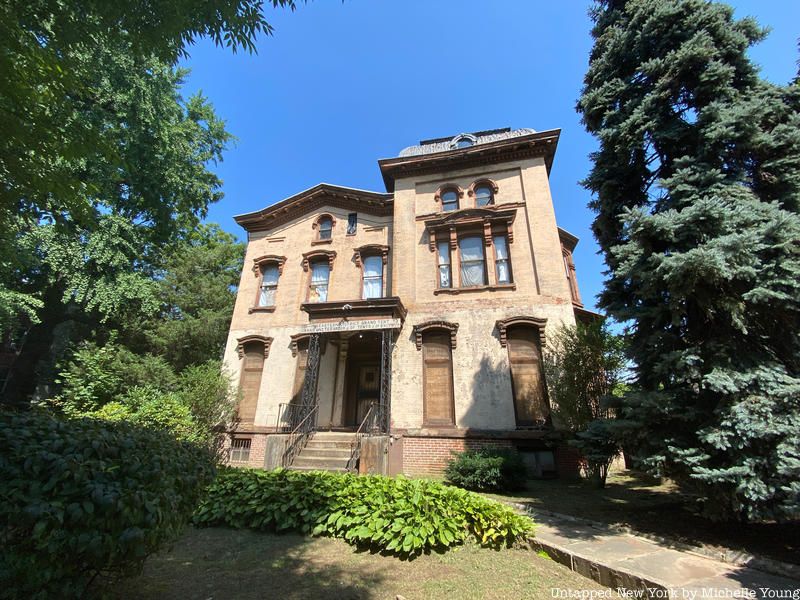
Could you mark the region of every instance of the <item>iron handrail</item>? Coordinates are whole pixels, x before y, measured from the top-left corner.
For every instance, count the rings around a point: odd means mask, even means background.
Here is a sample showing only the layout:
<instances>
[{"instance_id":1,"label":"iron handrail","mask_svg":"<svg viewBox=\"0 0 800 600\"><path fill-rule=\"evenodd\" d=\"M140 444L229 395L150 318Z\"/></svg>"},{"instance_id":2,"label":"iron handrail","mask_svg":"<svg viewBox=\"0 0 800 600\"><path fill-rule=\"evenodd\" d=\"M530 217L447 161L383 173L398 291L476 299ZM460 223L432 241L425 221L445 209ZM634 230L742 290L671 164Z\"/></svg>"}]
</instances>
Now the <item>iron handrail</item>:
<instances>
[{"instance_id":1,"label":"iron handrail","mask_svg":"<svg viewBox=\"0 0 800 600\"><path fill-rule=\"evenodd\" d=\"M311 409L291 432L286 442L285 449L282 459L282 466L287 469L293 462L297 455L305 446L310 436L314 431L314 421L310 418L316 415L318 409L318 405L310 405Z\"/></svg>"},{"instance_id":2,"label":"iron handrail","mask_svg":"<svg viewBox=\"0 0 800 600\"><path fill-rule=\"evenodd\" d=\"M301 409L308 409L314 406L313 404L302 404L292 402L288 403L280 403L279 405L276 423L276 431L281 432L288 432L293 429L294 413Z\"/></svg>"},{"instance_id":3,"label":"iron handrail","mask_svg":"<svg viewBox=\"0 0 800 600\"><path fill-rule=\"evenodd\" d=\"M360 456L362 438L367 434L364 429L374 410L378 404L374 402L371 402L369 407L357 430L351 443L351 455L347 464L347 471L355 471Z\"/></svg>"}]
</instances>

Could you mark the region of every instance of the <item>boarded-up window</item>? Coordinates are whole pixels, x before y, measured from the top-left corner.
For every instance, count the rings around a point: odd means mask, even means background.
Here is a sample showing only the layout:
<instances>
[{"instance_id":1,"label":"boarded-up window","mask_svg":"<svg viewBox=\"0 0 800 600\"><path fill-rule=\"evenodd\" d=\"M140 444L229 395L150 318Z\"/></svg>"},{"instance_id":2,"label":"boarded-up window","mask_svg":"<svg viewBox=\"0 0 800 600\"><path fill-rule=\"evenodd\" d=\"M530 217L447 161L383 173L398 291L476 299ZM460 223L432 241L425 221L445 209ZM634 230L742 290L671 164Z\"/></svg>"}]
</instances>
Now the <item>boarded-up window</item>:
<instances>
[{"instance_id":1,"label":"boarded-up window","mask_svg":"<svg viewBox=\"0 0 800 600\"><path fill-rule=\"evenodd\" d=\"M541 352L538 331L530 327L516 327L509 330L508 335L508 347L511 369L512 385L516 420L517 426L525 427L545 423L549 415L549 407L547 402L542 367Z\"/></svg>"},{"instance_id":2,"label":"boarded-up window","mask_svg":"<svg viewBox=\"0 0 800 600\"><path fill-rule=\"evenodd\" d=\"M302 404L302 393L308 359L308 339L297 341L297 352L295 378L293 388L293 392L291 402L294 404Z\"/></svg>"},{"instance_id":3,"label":"boarded-up window","mask_svg":"<svg viewBox=\"0 0 800 600\"><path fill-rule=\"evenodd\" d=\"M263 371L265 350L263 342L249 342L244 345L244 352L240 385L242 396L238 409L238 416L241 421L250 423L254 421Z\"/></svg>"},{"instance_id":4,"label":"boarded-up window","mask_svg":"<svg viewBox=\"0 0 800 600\"><path fill-rule=\"evenodd\" d=\"M450 333L446 331L440 332L425 332L422 341L424 376L424 419L425 425L454 425L453 376Z\"/></svg>"}]
</instances>

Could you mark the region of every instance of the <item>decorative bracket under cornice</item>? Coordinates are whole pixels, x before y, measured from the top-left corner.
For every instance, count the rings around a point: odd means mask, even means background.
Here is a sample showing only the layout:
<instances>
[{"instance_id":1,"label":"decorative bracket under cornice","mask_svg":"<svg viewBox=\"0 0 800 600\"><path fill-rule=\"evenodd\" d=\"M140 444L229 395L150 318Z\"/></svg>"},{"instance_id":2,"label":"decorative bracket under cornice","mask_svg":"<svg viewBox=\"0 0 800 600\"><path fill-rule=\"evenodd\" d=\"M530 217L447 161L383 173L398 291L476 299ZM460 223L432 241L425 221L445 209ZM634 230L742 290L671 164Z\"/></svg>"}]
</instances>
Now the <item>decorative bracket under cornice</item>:
<instances>
[{"instance_id":1,"label":"decorative bracket under cornice","mask_svg":"<svg viewBox=\"0 0 800 600\"><path fill-rule=\"evenodd\" d=\"M505 319L499 320L495 323L499 333L499 340L502 347L507 347L507 332L509 328L516 326L526 326L538 329L539 337L541 346L544 347L546 344L545 330L547 319L530 316L516 316Z\"/></svg>"},{"instance_id":2,"label":"decorative bracket under cornice","mask_svg":"<svg viewBox=\"0 0 800 600\"><path fill-rule=\"evenodd\" d=\"M273 338L259 335L247 335L237 339L237 351L239 359L244 358L244 346L249 343L262 343L264 350L264 359L268 358L271 345Z\"/></svg>"},{"instance_id":3,"label":"decorative bracket under cornice","mask_svg":"<svg viewBox=\"0 0 800 600\"><path fill-rule=\"evenodd\" d=\"M449 331L450 335L451 348L455 349L457 344L456 337L459 326L459 324L440 320L428 321L414 326L413 329L417 350L421 350L423 334L430 331L444 330Z\"/></svg>"},{"instance_id":4,"label":"decorative bracket under cornice","mask_svg":"<svg viewBox=\"0 0 800 600\"><path fill-rule=\"evenodd\" d=\"M450 244L453 249L457 248L458 230L468 228L480 228L486 246L492 246L493 227L497 226L507 237L509 243L513 243L513 223L515 219L517 206L509 208L492 207L463 209L430 218L424 221L429 238L429 248L431 252L435 251L437 237L450 239Z\"/></svg>"}]
</instances>

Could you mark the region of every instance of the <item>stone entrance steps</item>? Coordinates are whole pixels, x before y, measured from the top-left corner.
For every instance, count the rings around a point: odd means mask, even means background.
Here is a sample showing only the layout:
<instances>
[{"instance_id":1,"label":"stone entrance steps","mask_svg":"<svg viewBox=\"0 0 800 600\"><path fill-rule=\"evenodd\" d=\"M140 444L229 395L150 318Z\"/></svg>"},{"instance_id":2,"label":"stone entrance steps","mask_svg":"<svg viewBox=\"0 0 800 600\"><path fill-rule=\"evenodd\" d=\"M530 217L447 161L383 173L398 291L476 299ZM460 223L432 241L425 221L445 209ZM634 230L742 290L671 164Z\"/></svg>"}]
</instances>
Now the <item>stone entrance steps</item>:
<instances>
[{"instance_id":1,"label":"stone entrance steps","mask_svg":"<svg viewBox=\"0 0 800 600\"><path fill-rule=\"evenodd\" d=\"M293 462L289 469L309 471L318 470L337 472L345 472L352 452L355 434L346 432L315 432Z\"/></svg>"}]
</instances>

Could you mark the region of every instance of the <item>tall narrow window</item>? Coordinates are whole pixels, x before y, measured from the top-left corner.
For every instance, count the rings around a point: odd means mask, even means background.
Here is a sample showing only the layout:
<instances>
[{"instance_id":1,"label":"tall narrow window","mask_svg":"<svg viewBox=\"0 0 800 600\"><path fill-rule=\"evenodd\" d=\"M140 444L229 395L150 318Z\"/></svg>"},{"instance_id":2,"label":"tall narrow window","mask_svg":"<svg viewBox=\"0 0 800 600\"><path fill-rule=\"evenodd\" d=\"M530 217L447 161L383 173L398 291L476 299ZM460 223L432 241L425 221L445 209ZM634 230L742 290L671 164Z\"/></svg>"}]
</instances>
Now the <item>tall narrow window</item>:
<instances>
[{"instance_id":1,"label":"tall narrow window","mask_svg":"<svg viewBox=\"0 0 800 600\"><path fill-rule=\"evenodd\" d=\"M270 307L275 305L275 298L279 276L279 267L275 264L267 264L261 266L261 281L258 306L263 307Z\"/></svg>"},{"instance_id":2,"label":"tall narrow window","mask_svg":"<svg viewBox=\"0 0 800 600\"><path fill-rule=\"evenodd\" d=\"M349 213L348 216L347 232L346 230L347 235L355 235L357 231L357 213Z\"/></svg>"},{"instance_id":3,"label":"tall narrow window","mask_svg":"<svg viewBox=\"0 0 800 600\"><path fill-rule=\"evenodd\" d=\"M484 207L488 205L494 204L494 198L493 193L490 187L481 185L475 189L476 206L480 207Z\"/></svg>"},{"instance_id":4,"label":"tall narrow window","mask_svg":"<svg viewBox=\"0 0 800 600\"><path fill-rule=\"evenodd\" d=\"M369 256L364 259L363 266L363 299L379 298L383 297L383 260L381 256Z\"/></svg>"},{"instance_id":5,"label":"tall narrow window","mask_svg":"<svg viewBox=\"0 0 800 600\"><path fill-rule=\"evenodd\" d=\"M541 351L538 332L532 327L517 327L509 329L507 343L511 370L512 388L517 427L527 427L544 424L549 416L549 407L547 402L542 367Z\"/></svg>"},{"instance_id":6,"label":"tall narrow window","mask_svg":"<svg viewBox=\"0 0 800 600\"><path fill-rule=\"evenodd\" d=\"M322 217L319 221L319 240L330 240L332 235L333 222L331 218L326 216L327 217Z\"/></svg>"},{"instance_id":7,"label":"tall narrow window","mask_svg":"<svg viewBox=\"0 0 800 600\"><path fill-rule=\"evenodd\" d=\"M422 343L423 359L424 403L424 425L454 425L454 405L451 339L450 333L446 331L431 331L423 334Z\"/></svg>"},{"instance_id":8,"label":"tall narrow window","mask_svg":"<svg viewBox=\"0 0 800 600\"><path fill-rule=\"evenodd\" d=\"M240 382L241 398L238 408L238 418L243 422L253 423L255 417L264 364L265 353L264 344L260 342L249 342L243 345L242 365Z\"/></svg>"},{"instance_id":9,"label":"tall narrow window","mask_svg":"<svg viewBox=\"0 0 800 600\"><path fill-rule=\"evenodd\" d=\"M440 241L437 243L438 265L438 275L439 279L438 288L452 288L450 246L449 241Z\"/></svg>"},{"instance_id":10,"label":"tall narrow window","mask_svg":"<svg viewBox=\"0 0 800 600\"><path fill-rule=\"evenodd\" d=\"M330 272L330 264L326 261L319 261L311 263L311 276L309 294L309 302L326 302L328 295L328 287Z\"/></svg>"},{"instance_id":11,"label":"tall narrow window","mask_svg":"<svg viewBox=\"0 0 800 600\"><path fill-rule=\"evenodd\" d=\"M476 237L463 237L459 242L459 246L461 261L460 269L461 283L461 287L470 287L486 285L486 275L485 264L484 243L482 237L474 236Z\"/></svg>"},{"instance_id":12,"label":"tall narrow window","mask_svg":"<svg viewBox=\"0 0 800 600\"><path fill-rule=\"evenodd\" d=\"M454 190L451 189L446 191L441 194L442 211L447 212L456 210L459 208L458 201L458 193Z\"/></svg>"},{"instance_id":13,"label":"tall narrow window","mask_svg":"<svg viewBox=\"0 0 800 600\"><path fill-rule=\"evenodd\" d=\"M492 237L495 251L495 265L496 279L498 284L507 284L512 282L507 241L506 237L502 235Z\"/></svg>"}]
</instances>

